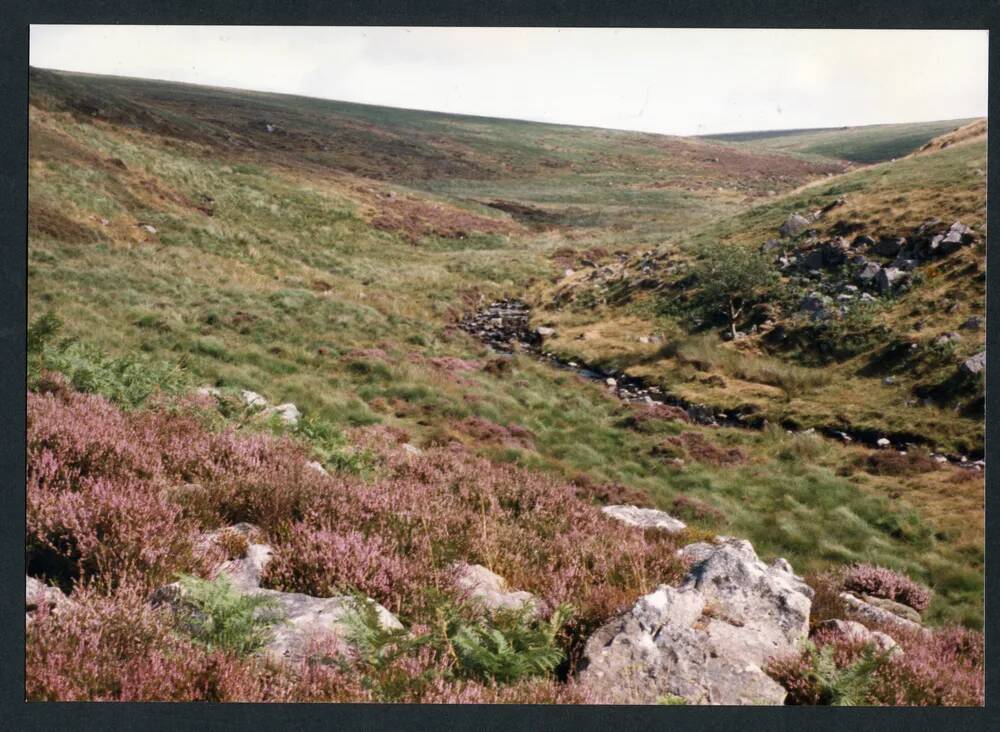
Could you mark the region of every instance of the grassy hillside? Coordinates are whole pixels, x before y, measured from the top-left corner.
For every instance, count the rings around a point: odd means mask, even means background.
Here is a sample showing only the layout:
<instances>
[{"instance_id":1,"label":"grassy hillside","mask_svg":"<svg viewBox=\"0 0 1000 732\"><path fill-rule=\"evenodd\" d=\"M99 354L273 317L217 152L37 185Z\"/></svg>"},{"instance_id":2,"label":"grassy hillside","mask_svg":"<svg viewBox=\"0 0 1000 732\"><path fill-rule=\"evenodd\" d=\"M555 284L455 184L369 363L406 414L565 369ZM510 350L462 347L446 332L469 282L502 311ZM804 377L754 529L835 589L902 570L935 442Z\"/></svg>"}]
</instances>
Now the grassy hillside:
<instances>
[{"instance_id":1,"label":"grassy hillside","mask_svg":"<svg viewBox=\"0 0 1000 732\"><path fill-rule=\"evenodd\" d=\"M74 373L77 385L101 391L104 365L84 345L112 356L179 366L185 384L254 389L275 402L292 400L317 427L305 440L377 423L398 430L421 448L461 443L481 454L570 482L589 500L634 500L676 511L693 501L708 508L689 517L696 530L749 537L763 557L787 556L798 572L818 571L852 561L871 561L900 569L931 585L936 592L929 619L979 624L982 610L981 479L950 467L901 479L860 469L870 452L775 428L763 432L706 428L668 421L636 426L631 409L593 385L522 356L504 362L454 326L459 315L498 296L534 292L539 303L581 254L607 261L652 247L683 254L687 242L759 245L793 208L848 194L843 213L888 230L933 214L980 224L984 210L983 147L971 145L830 179L843 165L708 141L387 109L284 96L33 70L31 80L29 188L29 312L32 319L51 312L64 322L51 342L50 362ZM982 424L942 409L905 407L906 380L891 389L841 363L821 390L786 403L774 398L774 388L725 375L723 388L664 373L672 388L731 390L769 410L778 404L807 426L812 415L835 409L863 424L913 423L946 441L976 443ZM638 335L673 327L639 297L627 306L591 304L545 313L560 329L554 347L600 361L633 357ZM902 329L938 296L929 288L915 290L890 311ZM981 283L961 288L965 301L935 331L981 308ZM681 433L689 434L681 466L658 448ZM645 370L673 369L672 361L652 359ZM574 329L608 333L576 342ZM739 460L718 460L731 447Z\"/></svg>"},{"instance_id":2,"label":"grassy hillside","mask_svg":"<svg viewBox=\"0 0 1000 732\"><path fill-rule=\"evenodd\" d=\"M762 131L708 135L705 139L736 143L742 148L759 151L793 153L848 161L865 164L876 163L902 157L916 150L932 139L974 121L970 119L957 119L927 122L877 125L855 127Z\"/></svg>"}]
</instances>

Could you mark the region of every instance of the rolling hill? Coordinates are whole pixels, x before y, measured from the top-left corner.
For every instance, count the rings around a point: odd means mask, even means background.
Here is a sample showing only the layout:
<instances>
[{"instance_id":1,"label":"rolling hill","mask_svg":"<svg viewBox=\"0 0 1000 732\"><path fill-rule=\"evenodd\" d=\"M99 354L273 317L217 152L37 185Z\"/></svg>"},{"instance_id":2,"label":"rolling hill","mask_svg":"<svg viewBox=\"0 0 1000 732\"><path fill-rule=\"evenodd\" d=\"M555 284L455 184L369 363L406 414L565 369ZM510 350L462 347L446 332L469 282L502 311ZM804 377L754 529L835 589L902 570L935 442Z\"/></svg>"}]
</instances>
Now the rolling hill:
<instances>
[{"instance_id":1,"label":"rolling hill","mask_svg":"<svg viewBox=\"0 0 1000 732\"><path fill-rule=\"evenodd\" d=\"M587 633L656 586L655 572L669 572L656 543L606 545L583 507L621 502L670 511L689 523L683 539L746 536L767 562L781 555L818 587L827 573L861 561L891 567L934 590L923 622L981 627L983 597L983 473L969 466L983 453L982 383L955 377L984 340L985 138L976 133L942 144L958 122L727 140L686 138L424 112L182 84L31 69L29 117L29 375L41 430L57 422L48 399L64 398L75 420L130 424L173 461L152 470L130 451L112 469L144 471L174 482L165 493L220 481L213 471L240 470L224 490L275 485L294 499L298 477L257 472L268 460L246 457L270 434L299 447L275 447L274 465L286 466L304 450L365 507L394 538L344 538L306 509L267 506L259 523L286 563L277 588L315 594L324 586L293 558L342 552L362 563L353 581L408 622L433 624L432 576L421 574L407 547L441 571L455 558L478 562L542 597L575 601L583 610L561 638L571 673ZM872 237L859 251L888 270L892 254L877 259L867 248L899 235L920 242L949 234L956 220L966 225L953 252L917 259L896 289L852 320L836 309L838 292L854 275L846 262L814 271L796 263L835 238ZM697 305L700 265L733 251L759 252L770 239L767 256L790 259L765 301L748 308L735 341L724 340L725 324ZM522 301L546 360L529 347L501 354L462 329L463 320L505 297ZM637 377L690 403L753 417L753 426L650 414L609 389L602 372ZM596 592L581 579L546 572L538 561L569 561L563 533L577 537L587 567L602 567L613 586ZM195 501L176 520L209 532L256 516L259 495L229 512ZM66 561L93 571L68 544L52 540L34 558L36 571L58 580ZM219 397L206 426L172 422L176 409L198 386ZM260 421L246 407L244 389L301 413L296 425ZM491 500L499 518L447 537L443 505L469 522ZM399 591L361 560L379 551L392 553ZM414 466L378 455L402 444L423 454ZM808 228L788 237L777 233L794 212L809 215ZM210 458L217 432L251 439ZM802 302L819 289L823 318L801 313ZM868 167L845 163L900 156L932 142L922 153ZM64 390L107 396L113 406L92 406ZM473 484L498 487L503 499L462 491ZM553 700L549 686L512 699ZM389 511L394 490L415 505ZM856 435L850 442L821 436L833 428ZM893 449L879 450L869 438L892 437ZM79 429L57 449L86 441ZM420 529L398 523L419 513ZM428 546L405 543L424 531ZM550 494L570 508L561 516Z\"/></svg>"},{"instance_id":2,"label":"rolling hill","mask_svg":"<svg viewBox=\"0 0 1000 732\"><path fill-rule=\"evenodd\" d=\"M905 156L935 138L975 121L970 118L938 121L836 128L761 131L707 135L704 139L736 143L742 148L764 152L781 152L867 164L882 162Z\"/></svg>"}]
</instances>

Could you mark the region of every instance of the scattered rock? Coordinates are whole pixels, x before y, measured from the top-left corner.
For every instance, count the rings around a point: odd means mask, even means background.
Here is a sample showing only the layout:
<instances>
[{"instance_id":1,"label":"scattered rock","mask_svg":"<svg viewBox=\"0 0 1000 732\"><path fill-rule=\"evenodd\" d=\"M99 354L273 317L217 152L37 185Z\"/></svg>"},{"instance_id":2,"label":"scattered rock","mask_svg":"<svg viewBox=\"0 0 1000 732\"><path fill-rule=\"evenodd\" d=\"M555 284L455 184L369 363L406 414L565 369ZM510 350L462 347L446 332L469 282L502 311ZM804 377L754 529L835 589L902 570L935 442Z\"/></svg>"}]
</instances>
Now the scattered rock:
<instances>
[{"instance_id":1,"label":"scattered rock","mask_svg":"<svg viewBox=\"0 0 1000 732\"><path fill-rule=\"evenodd\" d=\"M818 624L814 630L821 631L852 641L872 644L880 651L885 652L890 651L902 653L902 650L894 639L886 633L871 630L859 622L847 620L831 619Z\"/></svg>"},{"instance_id":2,"label":"scattered rock","mask_svg":"<svg viewBox=\"0 0 1000 732\"><path fill-rule=\"evenodd\" d=\"M417 446L407 442L401 445L402 449L409 454L415 456L423 454L423 451Z\"/></svg>"},{"instance_id":3,"label":"scattered rock","mask_svg":"<svg viewBox=\"0 0 1000 732\"><path fill-rule=\"evenodd\" d=\"M536 329L536 333L540 336L544 338L554 337L556 334L556 329L549 327L542 326L537 328Z\"/></svg>"},{"instance_id":4,"label":"scattered rock","mask_svg":"<svg viewBox=\"0 0 1000 732\"><path fill-rule=\"evenodd\" d=\"M806 230L810 224L810 220L797 213L792 213L778 229L779 233L782 237L791 238L796 236Z\"/></svg>"},{"instance_id":5,"label":"scattered rock","mask_svg":"<svg viewBox=\"0 0 1000 732\"><path fill-rule=\"evenodd\" d=\"M894 267L887 267L879 271L875 278L875 285L880 294L887 294L891 292L896 288L908 277L907 273Z\"/></svg>"},{"instance_id":6,"label":"scattered rock","mask_svg":"<svg viewBox=\"0 0 1000 732\"><path fill-rule=\"evenodd\" d=\"M494 573L483 565L472 565L462 562L452 565L456 575L455 582L457 587L489 610L506 609L517 610L527 605L539 609L539 603L533 594L525 591L514 591L509 589L504 578Z\"/></svg>"},{"instance_id":7,"label":"scattered rock","mask_svg":"<svg viewBox=\"0 0 1000 732\"><path fill-rule=\"evenodd\" d=\"M220 390L214 387L208 386L203 386L196 389L195 393L201 396L208 396L212 397L216 399L220 399L222 395Z\"/></svg>"},{"instance_id":8,"label":"scattered rock","mask_svg":"<svg viewBox=\"0 0 1000 732\"><path fill-rule=\"evenodd\" d=\"M978 316L972 316L960 325L960 329L965 330L977 330L981 328L983 324L983 319Z\"/></svg>"},{"instance_id":9,"label":"scattered rock","mask_svg":"<svg viewBox=\"0 0 1000 732\"><path fill-rule=\"evenodd\" d=\"M266 399L262 395L250 390L242 390L240 395L241 399L245 406L250 407L266 407L268 403Z\"/></svg>"},{"instance_id":10,"label":"scattered rock","mask_svg":"<svg viewBox=\"0 0 1000 732\"><path fill-rule=\"evenodd\" d=\"M891 445L891 441L886 438L882 437L875 442L878 447L887 447Z\"/></svg>"},{"instance_id":11,"label":"scattered rock","mask_svg":"<svg viewBox=\"0 0 1000 732\"><path fill-rule=\"evenodd\" d=\"M921 623L921 616L919 612L912 608L904 604L885 598L881 598L866 594L861 594L860 599L875 607L885 610L905 619L917 623Z\"/></svg>"},{"instance_id":12,"label":"scattered rock","mask_svg":"<svg viewBox=\"0 0 1000 732\"><path fill-rule=\"evenodd\" d=\"M866 602L850 593L844 592L838 596L849 611L857 617L868 621L920 632L929 633L922 625L913 621L899 616L894 613Z\"/></svg>"},{"instance_id":13,"label":"scattered rock","mask_svg":"<svg viewBox=\"0 0 1000 732\"><path fill-rule=\"evenodd\" d=\"M975 375L985 371L986 365L986 352L982 351L962 363L961 370L965 373L971 375Z\"/></svg>"},{"instance_id":14,"label":"scattered rock","mask_svg":"<svg viewBox=\"0 0 1000 732\"><path fill-rule=\"evenodd\" d=\"M324 467L322 464L317 461L309 461L305 463L306 467L324 475L329 475L328 471Z\"/></svg>"},{"instance_id":15,"label":"scattered rock","mask_svg":"<svg viewBox=\"0 0 1000 732\"><path fill-rule=\"evenodd\" d=\"M881 271L881 266L874 262L866 262L856 276L856 279L861 286L869 286L873 284Z\"/></svg>"},{"instance_id":16,"label":"scattered rock","mask_svg":"<svg viewBox=\"0 0 1000 732\"><path fill-rule=\"evenodd\" d=\"M762 670L770 658L795 652L801 639L807 636L812 591L791 572L787 562L776 562L769 566L760 561L749 542L726 538L718 544L695 544L687 553L696 560L680 588L663 585L640 599L632 608L598 629L586 643L580 683L594 693L600 703L654 703L665 694L684 698L689 704L783 704L786 691Z\"/></svg>"},{"instance_id":17,"label":"scattered rock","mask_svg":"<svg viewBox=\"0 0 1000 732\"><path fill-rule=\"evenodd\" d=\"M268 545L249 543L244 556L223 562L211 576L226 575L237 590L244 594L273 598L280 620L271 627L271 639L258 653L276 661L299 661L309 658L316 653L326 656L333 653L349 656L353 652L347 638L349 613L357 609L357 600L351 596L340 596L324 598L260 588L260 580L263 572L271 558L272 550ZM152 604L165 604L177 613L188 607L183 586L176 582L154 591L149 599ZM222 533L234 531L246 537L259 536L259 530L251 524L239 524L205 535L203 541L218 541ZM369 598L365 600L375 606L381 626L388 629L399 629L403 627L396 617L385 608Z\"/></svg>"},{"instance_id":18,"label":"scattered rock","mask_svg":"<svg viewBox=\"0 0 1000 732\"><path fill-rule=\"evenodd\" d=\"M30 622L38 609L44 606L51 610L67 605L71 602L59 588L48 585L33 577L26 575L25 612L26 622Z\"/></svg>"},{"instance_id":19,"label":"scattered rock","mask_svg":"<svg viewBox=\"0 0 1000 732\"><path fill-rule=\"evenodd\" d=\"M906 239L903 237L881 237L878 242L871 247L871 251L878 255L888 257L895 257L903 248L906 244Z\"/></svg>"},{"instance_id":20,"label":"scattered rock","mask_svg":"<svg viewBox=\"0 0 1000 732\"><path fill-rule=\"evenodd\" d=\"M269 418L276 415L284 425L292 427L297 425L300 418L301 414L295 404L291 403L285 403L272 407L266 408L261 412L261 416L265 418Z\"/></svg>"},{"instance_id":21,"label":"scattered rock","mask_svg":"<svg viewBox=\"0 0 1000 732\"><path fill-rule=\"evenodd\" d=\"M659 529L671 533L678 533L686 528L686 524L664 512L654 509L641 508L631 505L609 505L601 509L604 514L616 520L631 526L646 529Z\"/></svg>"}]
</instances>

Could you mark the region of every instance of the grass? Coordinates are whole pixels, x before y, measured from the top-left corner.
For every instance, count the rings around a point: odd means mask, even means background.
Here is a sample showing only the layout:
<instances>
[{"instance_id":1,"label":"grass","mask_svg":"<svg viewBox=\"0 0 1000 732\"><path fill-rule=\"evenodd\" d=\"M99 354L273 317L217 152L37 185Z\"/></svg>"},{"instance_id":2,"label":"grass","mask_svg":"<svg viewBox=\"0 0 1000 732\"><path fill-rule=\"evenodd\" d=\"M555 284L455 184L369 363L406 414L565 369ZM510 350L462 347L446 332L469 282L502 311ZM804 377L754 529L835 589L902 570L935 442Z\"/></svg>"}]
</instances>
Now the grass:
<instances>
[{"instance_id":1,"label":"grass","mask_svg":"<svg viewBox=\"0 0 1000 732\"><path fill-rule=\"evenodd\" d=\"M749 149L775 151L846 160L864 164L876 163L902 157L916 150L931 139L969 123L972 119L940 120L939 121L837 128L767 131L707 135L707 139L736 143Z\"/></svg>"}]
</instances>

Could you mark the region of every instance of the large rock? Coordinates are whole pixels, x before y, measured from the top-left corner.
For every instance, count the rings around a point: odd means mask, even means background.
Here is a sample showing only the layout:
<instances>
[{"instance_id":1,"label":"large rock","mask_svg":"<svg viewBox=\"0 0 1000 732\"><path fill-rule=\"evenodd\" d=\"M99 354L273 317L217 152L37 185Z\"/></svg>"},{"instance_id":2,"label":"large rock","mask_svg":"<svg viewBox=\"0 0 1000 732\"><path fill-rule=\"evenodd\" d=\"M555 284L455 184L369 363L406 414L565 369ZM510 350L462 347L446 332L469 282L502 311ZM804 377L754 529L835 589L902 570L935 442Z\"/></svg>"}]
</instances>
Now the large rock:
<instances>
[{"instance_id":1,"label":"large rock","mask_svg":"<svg viewBox=\"0 0 1000 732\"><path fill-rule=\"evenodd\" d=\"M241 594L266 597L273 601L274 608L260 608L260 614L274 614L280 619L270 627L271 637L258 653L278 661L299 661L317 656L342 655L349 656L352 652L349 617L359 609L353 596L316 597L298 593L283 592L260 587L261 577L273 554L270 545L249 542L260 534L256 527L245 523L205 534L201 543L231 544L225 537L226 533L241 535L248 541L242 555L226 560L211 573L212 577L226 576ZM152 604L166 604L176 612L192 609L180 582L176 582L155 591L150 597ZM375 608L380 626L387 629L401 629L402 625L394 615L369 597L368 601Z\"/></svg>"},{"instance_id":2,"label":"large rock","mask_svg":"<svg viewBox=\"0 0 1000 732\"><path fill-rule=\"evenodd\" d=\"M806 230L811 223L809 219L797 213L792 213L778 229L779 233L782 237L794 237Z\"/></svg>"},{"instance_id":3,"label":"large rock","mask_svg":"<svg viewBox=\"0 0 1000 732\"><path fill-rule=\"evenodd\" d=\"M529 605L537 610L540 606L534 595L525 591L511 590L503 578L482 565L471 565L463 562L454 565L456 586L471 598L490 610L506 609L517 610Z\"/></svg>"},{"instance_id":4,"label":"large rock","mask_svg":"<svg viewBox=\"0 0 1000 732\"><path fill-rule=\"evenodd\" d=\"M639 600L635 606L598 629L586 644L580 682L603 703L653 703L665 695L678 696L693 704L783 704L786 691L762 671L770 658L795 652L800 641L807 636L812 592L781 559L768 566L760 561L749 542L726 538L715 544L700 543L683 549L682 555L695 561L680 588L664 585Z\"/></svg>"},{"instance_id":5,"label":"large rock","mask_svg":"<svg viewBox=\"0 0 1000 732\"><path fill-rule=\"evenodd\" d=\"M253 408L261 408L266 407L268 403L266 399L260 394L250 390L242 390L240 395L241 400L245 406Z\"/></svg>"},{"instance_id":6,"label":"large rock","mask_svg":"<svg viewBox=\"0 0 1000 732\"><path fill-rule=\"evenodd\" d=\"M686 524L664 512L653 509L639 508L633 505L609 505L601 509L604 514L616 520L631 526L646 529L657 529L672 533L678 533L686 528Z\"/></svg>"},{"instance_id":7,"label":"large rock","mask_svg":"<svg viewBox=\"0 0 1000 732\"><path fill-rule=\"evenodd\" d=\"M282 619L272 627L270 641L258 652L275 661L301 661L321 654L325 656L331 654L349 656L353 654L350 635L350 616L360 610L356 599L350 596L341 596L326 598L315 597L299 593L290 593L258 588L253 594L272 598ZM402 625L395 616L382 606L369 599L376 611L379 623L384 629L402 629Z\"/></svg>"}]
</instances>

